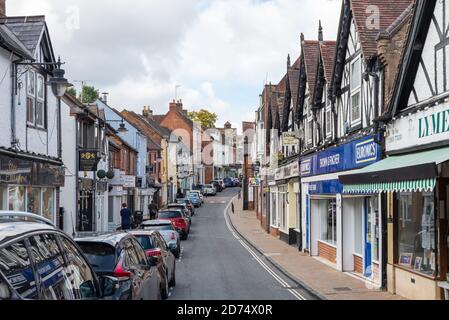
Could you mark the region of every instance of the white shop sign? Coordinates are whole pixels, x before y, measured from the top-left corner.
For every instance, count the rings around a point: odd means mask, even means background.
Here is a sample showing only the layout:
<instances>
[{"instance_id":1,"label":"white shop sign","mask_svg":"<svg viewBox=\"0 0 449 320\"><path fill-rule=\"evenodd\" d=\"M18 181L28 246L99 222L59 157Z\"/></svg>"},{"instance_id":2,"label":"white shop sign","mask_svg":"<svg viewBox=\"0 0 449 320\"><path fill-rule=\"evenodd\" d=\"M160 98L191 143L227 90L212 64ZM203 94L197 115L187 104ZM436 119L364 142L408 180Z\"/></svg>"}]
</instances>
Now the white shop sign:
<instances>
[{"instance_id":1,"label":"white shop sign","mask_svg":"<svg viewBox=\"0 0 449 320\"><path fill-rule=\"evenodd\" d=\"M428 110L420 111L411 115L398 119L388 126L387 130L386 145L387 152L411 148L446 140L449 140L449 103L439 105L429 108Z\"/></svg>"}]
</instances>

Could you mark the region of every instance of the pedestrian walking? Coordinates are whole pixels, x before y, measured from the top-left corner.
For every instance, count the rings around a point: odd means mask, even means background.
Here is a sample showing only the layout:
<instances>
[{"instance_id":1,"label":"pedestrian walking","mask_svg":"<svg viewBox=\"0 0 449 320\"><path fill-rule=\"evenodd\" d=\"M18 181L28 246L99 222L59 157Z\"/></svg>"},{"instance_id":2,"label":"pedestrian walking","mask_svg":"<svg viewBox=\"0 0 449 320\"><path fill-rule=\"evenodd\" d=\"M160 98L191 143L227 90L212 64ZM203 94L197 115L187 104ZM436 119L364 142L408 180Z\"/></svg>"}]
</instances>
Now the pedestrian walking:
<instances>
[{"instance_id":1,"label":"pedestrian walking","mask_svg":"<svg viewBox=\"0 0 449 320\"><path fill-rule=\"evenodd\" d=\"M121 219L122 230L130 230L132 226L132 213L130 209L129 210L126 203L123 203L122 206L122 210L120 211Z\"/></svg>"},{"instance_id":2,"label":"pedestrian walking","mask_svg":"<svg viewBox=\"0 0 449 320\"><path fill-rule=\"evenodd\" d=\"M158 210L159 212L158 207L154 200L153 200L149 206L150 218L150 220L155 220L157 216Z\"/></svg>"}]
</instances>

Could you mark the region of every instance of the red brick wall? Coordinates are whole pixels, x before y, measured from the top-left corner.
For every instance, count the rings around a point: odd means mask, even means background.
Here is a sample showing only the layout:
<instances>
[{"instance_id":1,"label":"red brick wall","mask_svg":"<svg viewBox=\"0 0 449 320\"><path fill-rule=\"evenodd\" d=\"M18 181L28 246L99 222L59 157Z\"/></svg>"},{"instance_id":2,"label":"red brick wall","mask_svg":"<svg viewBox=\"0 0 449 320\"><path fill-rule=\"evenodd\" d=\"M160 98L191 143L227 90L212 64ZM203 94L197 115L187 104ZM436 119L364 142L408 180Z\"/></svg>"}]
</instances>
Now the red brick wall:
<instances>
[{"instance_id":1,"label":"red brick wall","mask_svg":"<svg viewBox=\"0 0 449 320\"><path fill-rule=\"evenodd\" d=\"M276 228L270 227L270 234L275 237L279 237L280 236L280 232L278 228Z\"/></svg>"},{"instance_id":2,"label":"red brick wall","mask_svg":"<svg viewBox=\"0 0 449 320\"><path fill-rule=\"evenodd\" d=\"M354 272L359 274L363 274L364 267L363 263L363 259L360 257L356 255L354 255Z\"/></svg>"},{"instance_id":3,"label":"red brick wall","mask_svg":"<svg viewBox=\"0 0 449 320\"><path fill-rule=\"evenodd\" d=\"M337 255L336 248L321 242L318 242L318 256L319 256L333 263L337 263Z\"/></svg>"},{"instance_id":4,"label":"red brick wall","mask_svg":"<svg viewBox=\"0 0 449 320\"><path fill-rule=\"evenodd\" d=\"M172 109L167 114L163 120L162 119L161 125L173 131L177 136L181 136L184 144L191 149L191 147L193 144L193 135L192 128L182 116L180 116L178 112Z\"/></svg>"}]
</instances>

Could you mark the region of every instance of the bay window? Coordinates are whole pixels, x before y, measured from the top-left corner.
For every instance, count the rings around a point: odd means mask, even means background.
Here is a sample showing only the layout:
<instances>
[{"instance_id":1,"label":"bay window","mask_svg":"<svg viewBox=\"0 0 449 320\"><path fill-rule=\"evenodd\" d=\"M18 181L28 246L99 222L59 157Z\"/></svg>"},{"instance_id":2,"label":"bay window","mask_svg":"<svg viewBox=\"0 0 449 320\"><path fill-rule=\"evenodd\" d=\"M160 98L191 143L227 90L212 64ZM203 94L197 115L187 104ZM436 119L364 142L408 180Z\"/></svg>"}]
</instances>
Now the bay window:
<instances>
[{"instance_id":1,"label":"bay window","mask_svg":"<svg viewBox=\"0 0 449 320\"><path fill-rule=\"evenodd\" d=\"M27 120L28 124L39 127L43 128L45 125L45 80L43 76L39 74L32 70L31 69L27 74Z\"/></svg>"},{"instance_id":2,"label":"bay window","mask_svg":"<svg viewBox=\"0 0 449 320\"><path fill-rule=\"evenodd\" d=\"M337 232L336 199L322 199L318 200L312 200L312 206L317 209L319 216L319 240L334 246L337 244Z\"/></svg>"},{"instance_id":3,"label":"bay window","mask_svg":"<svg viewBox=\"0 0 449 320\"><path fill-rule=\"evenodd\" d=\"M359 56L355 61L351 63L351 70L350 93L350 98L351 108L350 112L351 118L351 125L358 125L361 121L361 84L362 80L361 75L362 70L361 69L361 59Z\"/></svg>"}]
</instances>

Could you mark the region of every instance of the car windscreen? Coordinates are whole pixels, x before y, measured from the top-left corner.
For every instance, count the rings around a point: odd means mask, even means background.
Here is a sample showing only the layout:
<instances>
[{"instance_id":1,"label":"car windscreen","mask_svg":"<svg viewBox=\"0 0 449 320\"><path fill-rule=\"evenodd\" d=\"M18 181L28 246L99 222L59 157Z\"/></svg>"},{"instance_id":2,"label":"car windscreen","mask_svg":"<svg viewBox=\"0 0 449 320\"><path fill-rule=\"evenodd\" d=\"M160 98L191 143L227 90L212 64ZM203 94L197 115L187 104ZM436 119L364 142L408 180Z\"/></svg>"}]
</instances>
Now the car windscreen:
<instances>
[{"instance_id":1,"label":"car windscreen","mask_svg":"<svg viewBox=\"0 0 449 320\"><path fill-rule=\"evenodd\" d=\"M138 241L144 249L145 250L155 249L154 248L153 242L151 237L147 235L135 235Z\"/></svg>"},{"instance_id":2,"label":"car windscreen","mask_svg":"<svg viewBox=\"0 0 449 320\"><path fill-rule=\"evenodd\" d=\"M159 218L163 219L167 219L182 218L182 216L181 212L177 211L165 211L163 212L159 212Z\"/></svg>"},{"instance_id":3,"label":"car windscreen","mask_svg":"<svg viewBox=\"0 0 449 320\"><path fill-rule=\"evenodd\" d=\"M112 246L104 243L82 242L77 242L80 247L92 266L95 272L112 272L116 266L117 260L117 256L116 249Z\"/></svg>"},{"instance_id":4,"label":"car windscreen","mask_svg":"<svg viewBox=\"0 0 449 320\"><path fill-rule=\"evenodd\" d=\"M142 225L143 229L148 230L166 231L173 230L173 227L170 225Z\"/></svg>"}]
</instances>

